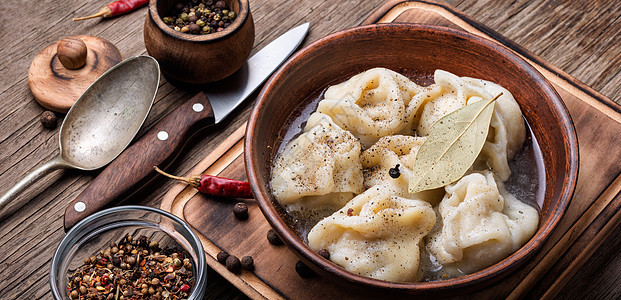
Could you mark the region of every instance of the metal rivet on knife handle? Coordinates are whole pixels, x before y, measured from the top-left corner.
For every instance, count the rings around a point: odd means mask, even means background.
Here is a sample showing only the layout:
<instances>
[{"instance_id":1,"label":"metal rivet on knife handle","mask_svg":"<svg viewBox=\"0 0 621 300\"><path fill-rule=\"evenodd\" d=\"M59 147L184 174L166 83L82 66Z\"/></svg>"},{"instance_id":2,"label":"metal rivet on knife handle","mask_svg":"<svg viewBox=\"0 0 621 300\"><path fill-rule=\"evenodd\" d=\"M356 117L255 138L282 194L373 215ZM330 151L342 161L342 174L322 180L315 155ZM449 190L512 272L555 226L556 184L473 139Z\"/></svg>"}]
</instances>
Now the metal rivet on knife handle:
<instances>
[{"instance_id":1,"label":"metal rivet on knife handle","mask_svg":"<svg viewBox=\"0 0 621 300\"><path fill-rule=\"evenodd\" d=\"M196 112L200 112L204 110L204 106L200 103L195 103L194 105L193 103L192 109Z\"/></svg>"},{"instance_id":2,"label":"metal rivet on knife handle","mask_svg":"<svg viewBox=\"0 0 621 300\"><path fill-rule=\"evenodd\" d=\"M168 133L165 131L160 131L159 133L158 131L157 137L159 140L164 141L168 139Z\"/></svg>"},{"instance_id":3,"label":"metal rivet on knife handle","mask_svg":"<svg viewBox=\"0 0 621 300\"><path fill-rule=\"evenodd\" d=\"M74 208L76 212L83 212L86 208L85 202L79 201L74 204Z\"/></svg>"}]
</instances>

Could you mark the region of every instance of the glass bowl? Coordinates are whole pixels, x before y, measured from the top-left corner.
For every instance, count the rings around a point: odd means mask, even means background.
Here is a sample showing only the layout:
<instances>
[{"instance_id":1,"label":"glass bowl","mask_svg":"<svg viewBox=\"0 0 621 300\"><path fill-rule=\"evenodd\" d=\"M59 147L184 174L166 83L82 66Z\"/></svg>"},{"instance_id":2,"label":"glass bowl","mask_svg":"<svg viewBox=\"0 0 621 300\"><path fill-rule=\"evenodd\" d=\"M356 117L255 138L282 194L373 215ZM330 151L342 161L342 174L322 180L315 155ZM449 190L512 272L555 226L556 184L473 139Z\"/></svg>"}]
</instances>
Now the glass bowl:
<instances>
[{"instance_id":1,"label":"glass bowl","mask_svg":"<svg viewBox=\"0 0 621 300\"><path fill-rule=\"evenodd\" d=\"M187 299L203 299L207 282L207 266L204 251L200 240L188 225L179 218L167 212L155 208L140 206L120 206L98 212L86 218L73 227L67 234L58 247L52 259L49 276L52 293L55 299L70 299L67 287L68 278L82 265L85 258L98 254L100 250L108 247L111 242L117 243L123 238L130 234L137 238L143 234L153 241L158 241L160 247L175 246L186 251L192 259L194 276L194 284Z\"/></svg>"}]
</instances>

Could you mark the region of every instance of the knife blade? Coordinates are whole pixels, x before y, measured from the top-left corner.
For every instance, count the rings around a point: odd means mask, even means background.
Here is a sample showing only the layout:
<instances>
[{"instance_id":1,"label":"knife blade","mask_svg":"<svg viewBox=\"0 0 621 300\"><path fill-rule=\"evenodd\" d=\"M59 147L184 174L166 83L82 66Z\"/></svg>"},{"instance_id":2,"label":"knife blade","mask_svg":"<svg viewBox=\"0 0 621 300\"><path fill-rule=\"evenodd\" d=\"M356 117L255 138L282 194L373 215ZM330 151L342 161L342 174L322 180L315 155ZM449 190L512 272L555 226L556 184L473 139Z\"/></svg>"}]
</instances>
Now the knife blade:
<instances>
[{"instance_id":1,"label":"knife blade","mask_svg":"<svg viewBox=\"0 0 621 300\"><path fill-rule=\"evenodd\" d=\"M229 78L215 84L210 89L199 93L161 119L139 139L122 153L95 178L66 208L64 218L64 227L66 231L85 217L131 195L141 186L146 184L156 176L152 166L165 166L171 163L187 141L195 132L220 122L224 119L265 81L299 46L308 32L309 23L305 23L286 32L249 58L245 65Z\"/></svg>"}]
</instances>

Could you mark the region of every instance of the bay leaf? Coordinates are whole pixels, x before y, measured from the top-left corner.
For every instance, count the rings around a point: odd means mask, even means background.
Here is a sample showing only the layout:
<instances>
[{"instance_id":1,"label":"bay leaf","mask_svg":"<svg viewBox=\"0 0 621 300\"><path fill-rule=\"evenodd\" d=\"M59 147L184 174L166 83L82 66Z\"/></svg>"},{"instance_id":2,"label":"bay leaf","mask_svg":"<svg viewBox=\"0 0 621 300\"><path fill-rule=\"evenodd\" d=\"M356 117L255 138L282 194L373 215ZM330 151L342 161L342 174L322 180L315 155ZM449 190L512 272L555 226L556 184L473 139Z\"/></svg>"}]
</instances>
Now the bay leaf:
<instances>
[{"instance_id":1,"label":"bay leaf","mask_svg":"<svg viewBox=\"0 0 621 300\"><path fill-rule=\"evenodd\" d=\"M413 177L409 181L409 192L413 193L445 186L461 178L472 165L482 149L487 137L496 100L502 93L490 100L483 100L472 103L458 109L440 119L433 124L426 140L421 146L418 152L412 169Z\"/></svg>"}]
</instances>

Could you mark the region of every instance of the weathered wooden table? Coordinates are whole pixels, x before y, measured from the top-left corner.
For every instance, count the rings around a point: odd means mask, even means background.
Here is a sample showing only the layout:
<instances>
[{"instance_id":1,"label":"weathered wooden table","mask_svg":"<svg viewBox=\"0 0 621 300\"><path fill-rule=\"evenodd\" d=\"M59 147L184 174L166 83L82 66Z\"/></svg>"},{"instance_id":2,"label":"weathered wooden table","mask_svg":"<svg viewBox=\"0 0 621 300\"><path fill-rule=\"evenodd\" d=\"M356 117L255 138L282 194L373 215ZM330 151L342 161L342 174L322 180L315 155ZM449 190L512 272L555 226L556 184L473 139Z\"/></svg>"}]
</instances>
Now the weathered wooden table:
<instances>
[{"instance_id":1,"label":"weathered wooden table","mask_svg":"<svg viewBox=\"0 0 621 300\"><path fill-rule=\"evenodd\" d=\"M72 22L70 18L91 14L104 5L107 1L24 1L10 0L0 2L0 108L0 193L4 193L29 171L58 155L58 130L45 130L39 121L43 108L34 101L27 84L28 67L38 52L50 43L67 36L84 34L102 37L114 43L125 58L146 53L142 31L146 9L142 8L130 14L112 19ZM593 1L497 1L451 0L450 4L543 58L616 102L621 104L621 9L615 0ZM48 275L51 257L64 235L62 219L65 208L92 180L98 172L55 171L24 192L1 214L7 215L0 223L0 299L51 298ZM314 1L250 0L256 28L255 52L291 27L304 22L311 22L310 33L304 45L335 31L358 25L385 0ZM559 298L621 298L621 280L618 274L621 269L621 228L617 227L595 254L567 284ZM210 152L246 120L252 105L252 99L239 108L234 116L215 129L198 137L187 146L172 168L177 174L186 174L192 166ZM177 88L163 79L153 108L139 136L159 119L191 97L195 92ZM216 273L211 271L206 299L243 298L243 294ZM157 207L173 182L162 182L145 190L141 195L126 202ZM614 148L601 151L620 151Z\"/></svg>"}]
</instances>

